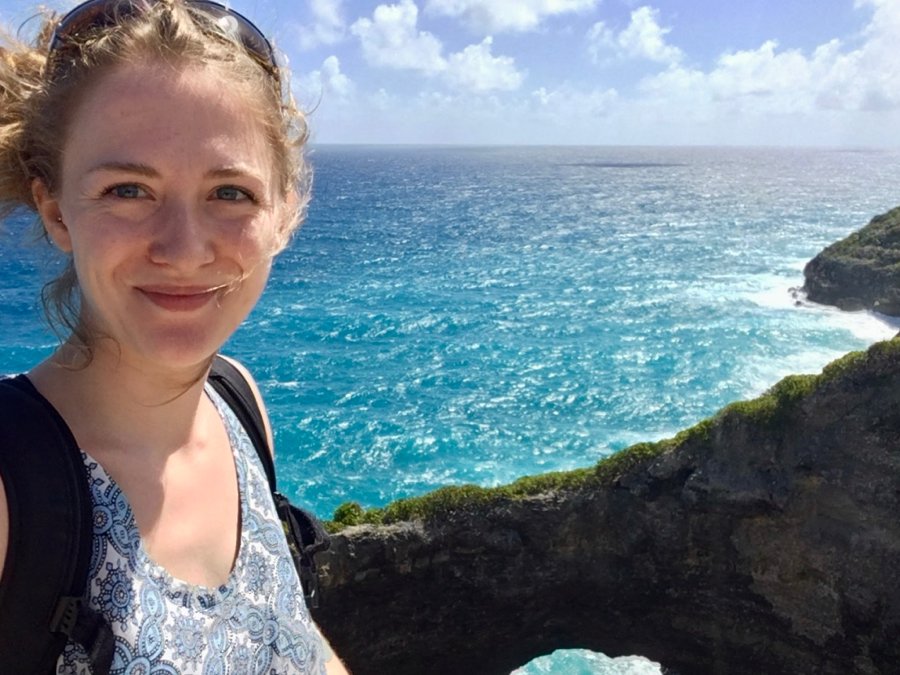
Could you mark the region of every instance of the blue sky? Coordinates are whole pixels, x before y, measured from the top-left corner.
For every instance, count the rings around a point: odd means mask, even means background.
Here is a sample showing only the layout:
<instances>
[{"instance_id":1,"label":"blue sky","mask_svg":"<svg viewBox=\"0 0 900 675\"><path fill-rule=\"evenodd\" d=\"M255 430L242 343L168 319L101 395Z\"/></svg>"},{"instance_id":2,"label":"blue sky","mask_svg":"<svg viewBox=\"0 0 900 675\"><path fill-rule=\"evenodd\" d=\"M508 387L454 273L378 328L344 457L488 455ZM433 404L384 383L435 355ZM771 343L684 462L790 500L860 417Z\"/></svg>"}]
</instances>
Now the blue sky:
<instances>
[{"instance_id":1,"label":"blue sky","mask_svg":"<svg viewBox=\"0 0 900 675\"><path fill-rule=\"evenodd\" d=\"M284 53L293 69L296 96L313 111L309 119L315 143L790 145L900 147L900 0L479 0L393 0L389 2L342 0L234 0L231 6L255 20ZM0 17L8 26L27 18L32 2L0 0ZM49 5L65 9L73 3L51 1Z\"/></svg>"}]
</instances>

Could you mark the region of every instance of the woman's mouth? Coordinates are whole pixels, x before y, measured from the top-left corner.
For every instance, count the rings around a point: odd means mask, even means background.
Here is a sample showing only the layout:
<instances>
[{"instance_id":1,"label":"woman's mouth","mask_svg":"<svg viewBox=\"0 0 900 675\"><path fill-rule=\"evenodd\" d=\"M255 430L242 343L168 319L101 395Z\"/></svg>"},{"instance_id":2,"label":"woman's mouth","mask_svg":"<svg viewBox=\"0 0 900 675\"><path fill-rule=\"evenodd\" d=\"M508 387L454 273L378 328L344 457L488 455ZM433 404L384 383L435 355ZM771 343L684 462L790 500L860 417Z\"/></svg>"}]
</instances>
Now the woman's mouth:
<instances>
[{"instance_id":1,"label":"woman's mouth","mask_svg":"<svg viewBox=\"0 0 900 675\"><path fill-rule=\"evenodd\" d=\"M217 298L220 287L139 287L137 290L152 303L165 310L177 312L188 312L200 309Z\"/></svg>"}]
</instances>

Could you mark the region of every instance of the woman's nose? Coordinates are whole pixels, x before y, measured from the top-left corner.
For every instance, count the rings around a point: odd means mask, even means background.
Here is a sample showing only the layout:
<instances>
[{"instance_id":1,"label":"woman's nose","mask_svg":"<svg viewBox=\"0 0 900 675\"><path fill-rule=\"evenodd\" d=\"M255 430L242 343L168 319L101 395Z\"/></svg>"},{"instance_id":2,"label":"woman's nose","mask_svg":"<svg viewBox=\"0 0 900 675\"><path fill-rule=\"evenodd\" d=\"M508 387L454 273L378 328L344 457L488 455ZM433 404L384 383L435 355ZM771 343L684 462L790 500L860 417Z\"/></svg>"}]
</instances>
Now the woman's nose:
<instances>
[{"instance_id":1,"label":"woman's nose","mask_svg":"<svg viewBox=\"0 0 900 675\"><path fill-rule=\"evenodd\" d=\"M152 262L177 268L184 271L188 271L214 261L215 251L211 230L204 222L202 216L190 204L172 201L156 212L148 254Z\"/></svg>"}]
</instances>

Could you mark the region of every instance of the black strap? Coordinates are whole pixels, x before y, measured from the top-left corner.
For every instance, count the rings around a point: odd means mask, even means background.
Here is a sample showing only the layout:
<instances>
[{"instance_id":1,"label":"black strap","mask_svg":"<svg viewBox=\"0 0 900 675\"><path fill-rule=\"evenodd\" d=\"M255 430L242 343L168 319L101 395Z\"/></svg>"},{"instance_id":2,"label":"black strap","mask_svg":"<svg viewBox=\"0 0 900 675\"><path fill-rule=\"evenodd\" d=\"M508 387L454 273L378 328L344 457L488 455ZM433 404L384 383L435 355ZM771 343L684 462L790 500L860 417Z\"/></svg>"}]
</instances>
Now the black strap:
<instances>
[{"instance_id":1,"label":"black strap","mask_svg":"<svg viewBox=\"0 0 900 675\"><path fill-rule=\"evenodd\" d=\"M262 414L255 395L245 377L231 362L218 355L214 357L208 380L233 411L247 432L264 467L277 511L283 527L291 554L308 604L314 608L319 606L318 578L315 554L330 548L330 539L322 524L313 514L290 503L288 499L277 490L274 461L267 439Z\"/></svg>"},{"instance_id":2,"label":"black strap","mask_svg":"<svg viewBox=\"0 0 900 675\"><path fill-rule=\"evenodd\" d=\"M83 602L92 548L92 504L83 462L75 440L61 416L24 376L0 381L0 472L6 493L10 525L8 548L0 586L0 673L44 674L55 671L55 664L68 638L83 645L90 658L95 675L106 675L111 667L114 644L112 632L102 616Z\"/></svg>"},{"instance_id":3,"label":"black strap","mask_svg":"<svg viewBox=\"0 0 900 675\"><path fill-rule=\"evenodd\" d=\"M283 527L294 564L299 576L307 603L312 608L319 608L319 582L315 557L316 552L328 550L330 546L330 538L319 520L310 513L290 503L286 497L277 491L272 494Z\"/></svg>"},{"instance_id":4,"label":"black strap","mask_svg":"<svg viewBox=\"0 0 900 675\"><path fill-rule=\"evenodd\" d=\"M213 387L226 402L238 418L251 440L262 463L272 492L277 490L276 477L273 457L268 441L262 414L253 391L243 374L228 360L216 355L213 361L208 380Z\"/></svg>"}]
</instances>

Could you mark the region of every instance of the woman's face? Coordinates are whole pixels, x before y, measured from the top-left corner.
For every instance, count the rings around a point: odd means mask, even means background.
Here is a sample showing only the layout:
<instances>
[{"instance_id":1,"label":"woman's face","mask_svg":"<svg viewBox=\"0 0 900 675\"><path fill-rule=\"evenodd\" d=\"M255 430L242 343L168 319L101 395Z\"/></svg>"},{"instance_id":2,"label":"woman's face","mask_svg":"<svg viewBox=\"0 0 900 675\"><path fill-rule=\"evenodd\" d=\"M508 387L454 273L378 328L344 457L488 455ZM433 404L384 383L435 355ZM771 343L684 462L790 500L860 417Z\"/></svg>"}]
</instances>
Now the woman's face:
<instances>
[{"instance_id":1,"label":"woman's face","mask_svg":"<svg viewBox=\"0 0 900 675\"><path fill-rule=\"evenodd\" d=\"M113 338L117 355L159 367L200 364L220 347L243 320L259 298L268 277L271 261L289 216L275 176L272 152L256 113L241 98L244 90L213 70L201 66L179 69L161 62L120 66L106 75L85 96L71 122L63 154L59 190L51 196L40 182L35 185L36 201L50 236L59 247L72 253L82 295L81 318L90 333ZM112 342L102 339L93 344L96 353Z\"/></svg>"}]
</instances>

